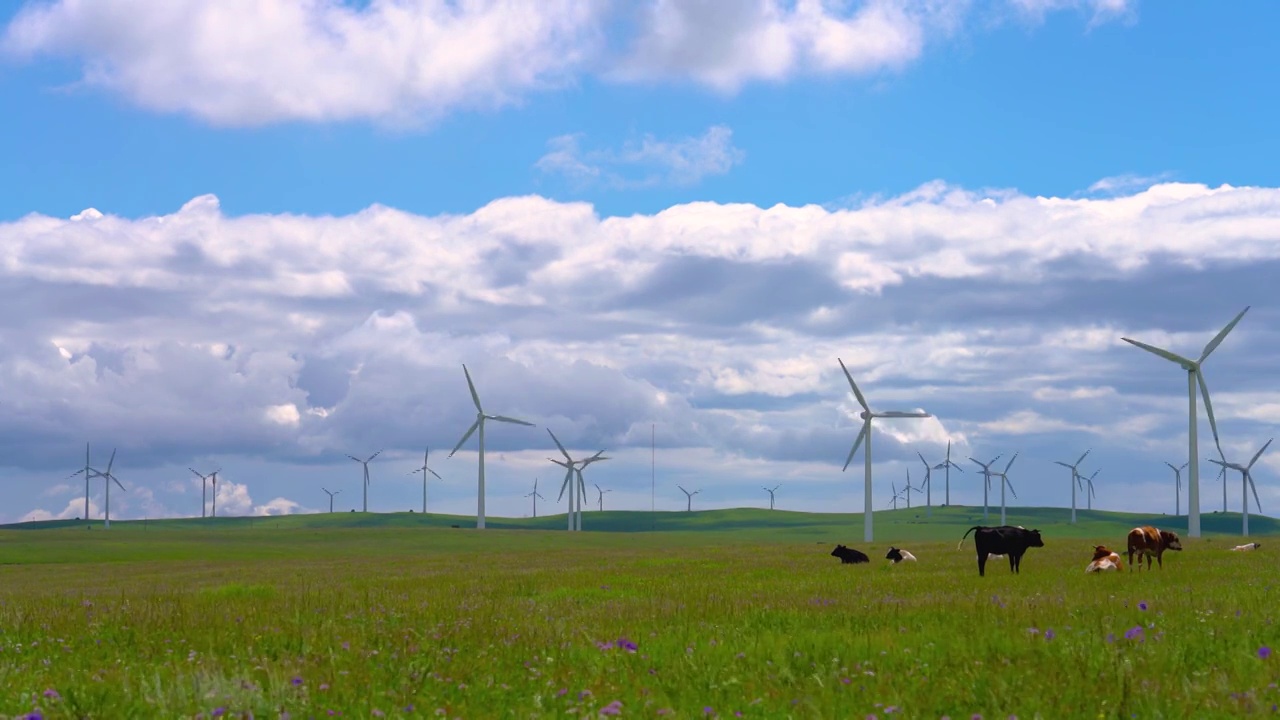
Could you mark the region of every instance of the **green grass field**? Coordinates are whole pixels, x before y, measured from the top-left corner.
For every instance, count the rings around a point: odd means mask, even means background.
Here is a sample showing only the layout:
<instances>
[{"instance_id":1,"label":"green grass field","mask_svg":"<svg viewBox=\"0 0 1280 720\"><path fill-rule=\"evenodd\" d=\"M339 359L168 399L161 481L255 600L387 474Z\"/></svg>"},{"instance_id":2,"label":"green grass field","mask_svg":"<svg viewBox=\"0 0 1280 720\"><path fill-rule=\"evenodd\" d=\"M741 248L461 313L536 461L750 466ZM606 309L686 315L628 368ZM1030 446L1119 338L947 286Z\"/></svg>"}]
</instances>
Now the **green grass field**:
<instances>
[{"instance_id":1,"label":"green grass field","mask_svg":"<svg viewBox=\"0 0 1280 720\"><path fill-rule=\"evenodd\" d=\"M1177 530L1177 519L1105 513L1084 514L1080 526L1066 526L1062 509L1016 509L1008 521L1042 529L1048 547L1030 550L1017 577L998 561L979 579L971 540L958 552L958 537L982 515L970 508L935 509L930 522L918 510L877 513L877 543L861 543L861 516L737 510L694 513L586 513L584 527L618 531L570 533L508 528L523 525L560 529L564 515L534 521L491 519L485 532L447 527L467 518L346 514L277 518L116 522L109 531L75 522L0 530L0 716L123 718L164 717L406 717L521 718L558 716L820 718L1007 718L1204 718L1270 714L1280 698L1280 656L1260 657L1277 644L1275 552L1266 537L1256 553L1227 553L1238 541L1239 515L1204 515L1208 536L1167 557L1163 571L1084 576L1092 543L1122 546L1126 529L1146 520ZM837 541L867 551L871 565L844 566L827 554ZM916 565L889 567L880 559L891 542L920 556ZM1252 518L1254 535L1274 532L1274 520Z\"/></svg>"}]
</instances>

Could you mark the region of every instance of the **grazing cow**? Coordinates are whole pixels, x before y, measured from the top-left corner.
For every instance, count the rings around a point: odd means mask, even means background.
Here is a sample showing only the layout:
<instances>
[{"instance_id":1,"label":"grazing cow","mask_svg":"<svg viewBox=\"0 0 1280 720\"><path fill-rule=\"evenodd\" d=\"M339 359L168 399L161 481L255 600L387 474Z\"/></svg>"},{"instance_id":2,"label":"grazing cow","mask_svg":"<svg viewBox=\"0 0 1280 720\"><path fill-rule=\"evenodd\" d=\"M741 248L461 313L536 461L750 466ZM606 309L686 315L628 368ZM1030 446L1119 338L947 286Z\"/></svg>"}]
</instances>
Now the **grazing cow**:
<instances>
[{"instance_id":1,"label":"grazing cow","mask_svg":"<svg viewBox=\"0 0 1280 720\"><path fill-rule=\"evenodd\" d=\"M1252 551L1261 547L1260 543L1254 542L1246 544L1237 546L1230 549L1233 551L1245 552Z\"/></svg>"},{"instance_id":2,"label":"grazing cow","mask_svg":"<svg viewBox=\"0 0 1280 720\"><path fill-rule=\"evenodd\" d=\"M1120 570L1123 566L1119 555L1104 545L1094 546L1094 554L1092 560L1086 568L1085 573L1093 573Z\"/></svg>"},{"instance_id":3,"label":"grazing cow","mask_svg":"<svg viewBox=\"0 0 1280 720\"><path fill-rule=\"evenodd\" d=\"M1021 527L1005 525L997 527L977 526L971 527L962 538L958 549L968 535L976 530L975 539L980 577L985 575L985 567L989 554L1008 555L1011 571L1020 574L1020 562L1023 555L1029 547L1044 547L1039 530L1028 530Z\"/></svg>"},{"instance_id":4,"label":"grazing cow","mask_svg":"<svg viewBox=\"0 0 1280 720\"><path fill-rule=\"evenodd\" d=\"M869 563L869 557L864 553L855 549L849 548L842 544L840 544L830 553L832 556L840 558L843 564L862 563Z\"/></svg>"},{"instance_id":5,"label":"grazing cow","mask_svg":"<svg viewBox=\"0 0 1280 720\"><path fill-rule=\"evenodd\" d=\"M1170 531L1164 531L1151 526L1143 526L1132 529L1129 533L1127 540L1127 553L1131 572L1133 569L1135 552L1139 557L1139 570L1141 563L1141 558L1145 555L1147 562L1147 568L1151 569L1151 560L1154 555L1158 564L1162 569L1162 555L1165 550L1182 551L1182 547L1178 535Z\"/></svg>"},{"instance_id":6,"label":"grazing cow","mask_svg":"<svg viewBox=\"0 0 1280 720\"><path fill-rule=\"evenodd\" d=\"M905 561L914 562L917 560L913 554L906 550L900 549L895 547L891 547L885 557L885 558L890 560L895 564Z\"/></svg>"}]
</instances>

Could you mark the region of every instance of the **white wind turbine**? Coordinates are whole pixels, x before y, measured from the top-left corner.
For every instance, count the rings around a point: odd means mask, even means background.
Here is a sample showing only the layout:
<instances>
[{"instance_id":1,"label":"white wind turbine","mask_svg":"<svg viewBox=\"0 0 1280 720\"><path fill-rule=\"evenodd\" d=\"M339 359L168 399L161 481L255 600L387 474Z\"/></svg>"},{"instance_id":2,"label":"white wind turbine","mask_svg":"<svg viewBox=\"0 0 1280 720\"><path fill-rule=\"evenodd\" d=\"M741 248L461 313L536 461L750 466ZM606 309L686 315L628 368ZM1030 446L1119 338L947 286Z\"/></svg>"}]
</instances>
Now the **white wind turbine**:
<instances>
[{"instance_id":1,"label":"white wind turbine","mask_svg":"<svg viewBox=\"0 0 1280 720\"><path fill-rule=\"evenodd\" d=\"M917 492L922 492L922 487L912 487L911 483L909 467L906 470L906 477L907 475L905 490L904 489L907 510L911 508L911 492L914 488Z\"/></svg>"},{"instance_id":2,"label":"white wind turbine","mask_svg":"<svg viewBox=\"0 0 1280 720\"><path fill-rule=\"evenodd\" d=\"M470 436L478 430L478 451L479 459L478 468L477 529L485 529L485 513L484 430L486 420L491 420L527 426L534 426L534 424L521 420L504 416L485 414L481 406L480 400L468 371L464 363L463 367L469 390L477 411L476 419L448 456L452 457Z\"/></svg>"},{"instance_id":3,"label":"white wind turbine","mask_svg":"<svg viewBox=\"0 0 1280 720\"><path fill-rule=\"evenodd\" d=\"M440 475L428 467L429 447L424 450L424 465L407 474L412 475L419 473L423 473L423 505L422 513L427 514L427 483L428 479L427 474L429 473L442 480Z\"/></svg>"},{"instance_id":4,"label":"white wind turbine","mask_svg":"<svg viewBox=\"0 0 1280 720\"><path fill-rule=\"evenodd\" d=\"M1092 501L1096 496L1093 480L1101 470L1096 468L1093 473L1086 478L1082 475L1078 476L1083 488L1087 490L1086 496L1087 502L1087 509L1092 511Z\"/></svg>"},{"instance_id":5,"label":"white wind turbine","mask_svg":"<svg viewBox=\"0 0 1280 720\"><path fill-rule=\"evenodd\" d=\"M984 479L983 506L983 518L985 522L988 518L989 510L988 511L989 503L990 477L994 474L989 467L996 462L1002 455L998 455L987 463L983 463L969 456L970 460L981 467Z\"/></svg>"},{"instance_id":6,"label":"white wind turbine","mask_svg":"<svg viewBox=\"0 0 1280 720\"><path fill-rule=\"evenodd\" d=\"M1067 468L1071 471L1071 515L1070 524L1077 524L1077 488L1080 484L1080 477L1078 471L1078 467L1083 461L1087 455L1091 452L1091 448L1082 454L1074 464L1069 464L1062 461L1054 461L1054 463Z\"/></svg>"},{"instance_id":7,"label":"white wind turbine","mask_svg":"<svg viewBox=\"0 0 1280 720\"><path fill-rule=\"evenodd\" d=\"M940 469L945 471L945 504L950 507L949 490L949 469L954 468L960 472L964 472L962 468L950 459L951 441L948 439L946 458L944 462L936 465L931 469Z\"/></svg>"},{"instance_id":8,"label":"white wind turbine","mask_svg":"<svg viewBox=\"0 0 1280 720\"><path fill-rule=\"evenodd\" d=\"M582 531L582 512L581 508L582 500L585 496L585 481L583 476L583 472L587 466L595 462L608 460L611 459L601 454L605 451L601 450L594 455L582 461L575 470L578 480L579 493L577 521L577 530Z\"/></svg>"},{"instance_id":9,"label":"white wind turbine","mask_svg":"<svg viewBox=\"0 0 1280 720\"><path fill-rule=\"evenodd\" d=\"M551 430L547 428L548 432L564 457L565 461L547 458L552 462L566 469L566 475L557 502L564 497L566 490L569 494L568 531L581 531L581 505L585 492L584 480L578 466L584 467L592 462L605 459L602 450L586 460L574 460ZM576 473L577 483L573 482Z\"/></svg>"},{"instance_id":10,"label":"white wind turbine","mask_svg":"<svg viewBox=\"0 0 1280 720\"><path fill-rule=\"evenodd\" d=\"M90 467L90 461L89 444L86 442L86 456L84 468L78 470L67 477L67 479L72 479L79 475L83 474L85 479L85 512L83 517L85 521L89 521L90 484L90 480L94 477L99 476L99 471L95 470Z\"/></svg>"},{"instance_id":11,"label":"white wind turbine","mask_svg":"<svg viewBox=\"0 0 1280 720\"><path fill-rule=\"evenodd\" d=\"M863 409L860 416L863 420L863 426L850 450L842 472L847 469L861 443L865 440L866 446L864 453L864 543L873 541L872 470L872 418L927 418L933 416L921 411L888 411L873 413L843 362L838 358L840 365L859 404Z\"/></svg>"},{"instance_id":12,"label":"white wind turbine","mask_svg":"<svg viewBox=\"0 0 1280 720\"><path fill-rule=\"evenodd\" d=\"M927 508L926 517L931 517L931 467L919 452L916 453L924 465L926 474L921 486L926 490L926 504Z\"/></svg>"},{"instance_id":13,"label":"white wind turbine","mask_svg":"<svg viewBox=\"0 0 1280 720\"><path fill-rule=\"evenodd\" d=\"M686 494L687 498L687 512L691 512L691 500L693 495L699 494L701 490L691 492L678 485L679 489Z\"/></svg>"},{"instance_id":14,"label":"white wind turbine","mask_svg":"<svg viewBox=\"0 0 1280 720\"><path fill-rule=\"evenodd\" d=\"M1014 455L1010 460L1003 472L991 472L990 475L1001 478L1001 525L1006 525L1006 500L1005 491L1006 487L1016 500L1017 497L1012 485L1007 476L1007 474L1018 455L1016 451Z\"/></svg>"},{"instance_id":15,"label":"white wind turbine","mask_svg":"<svg viewBox=\"0 0 1280 720\"><path fill-rule=\"evenodd\" d=\"M111 472L115 454L115 449L113 449L108 465L105 471L96 474L104 479L105 493L104 524L104 529L109 528L110 524L110 488L112 481L123 491L127 490Z\"/></svg>"},{"instance_id":16,"label":"white wind turbine","mask_svg":"<svg viewBox=\"0 0 1280 720\"><path fill-rule=\"evenodd\" d=\"M1175 516L1180 516L1181 477L1180 476L1181 471L1187 467L1187 463L1184 463L1181 467L1173 465L1172 463L1166 462L1165 464L1171 468L1175 473Z\"/></svg>"},{"instance_id":17,"label":"white wind turbine","mask_svg":"<svg viewBox=\"0 0 1280 720\"><path fill-rule=\"evenodd\" d=\"M895 483L891 482L891 486L892 496L890 501L886 503L886 507L890 507L894 510L897 510L897 502L901 496L901 492L897 490Z\"/></svg>"},{"instance_id":18,"label":"white wind turbine","mask_svg":"<svg viewBox=\"0 0 1280 720\"><path fill-rule=\"evenodd\" d=\"M766 487L761 488L770 494L770 510L774 510L774 506L775 496L776 491L780 486L780 484L771 489Z\"/></svg>"},{"instance_id":19,"label":"white wind turbine","mask_svg":"<svg viewBox=\"0 0 1280 720\"><path fill-rule=\"evenodd\" d=\"M1194 361L1168 351L1128 338L1121 338L1126 342L1178 364L1188 372L1189 417L1188 434L1189 443L1188 514L1188 536L1201 537L1199 489L1196 389L1197 383L1204 398L1206 412L1215 441L1221 455L1221 447L1207 387L1202 372L1202 365L1210 354L1216 349L1249 309L1248 305L1206 345L1198 360Z\"/></svg>"},{"instance_id":20,"label":"white wind turbine","mask_svg":"<svg viewBox=\"0 0 1280 720\"><path fill-rule=\"evenodd\" d=\"M533 518L537 517L536 513L537 499L541 498L545 500L537 490L538 479L535 477L535 482L531 493L525 495L525 497L531 497L533 504Z\"/></svg>"},{"instance_id":21,"label":"white wind turbine","mask_svg":"<svg viewBox=\"0 0 1280 720\"><path fill-rule=\"evenodd\" d=\"M368 464L383 451L379 450L363 461L353 455L347 454L347 457L358 463L362 464L363 468L363 507L362 512L368 513L367 500L367 493L370 482L370 476Z\"/></svg>"},{"instance_id":22,"label":"white wind turbine","mask_svg":"<svg viewBox=\"0 0 1280 720\"><path fill-rule=\"evenodd\" d=\"M202 480L202 496L201 517L203 518L207 516L207 506L208 500L207 495L208 479L213 473L206 475L207 474L202 474L189 467L190 470L198 477Z\"/></svg>"},{"instance_id":23,"label":"white wind turbine","mask_svg":"<svg viewBox=\"0 0 1280 720\"><path fill-rule=\"evenodd\" d=\"M603 511L603 495L613 491L612 489L608 490L602 490L598 484L594 484L598 492L599 511Z\"/></svg>"},{"instance_id":24,"label":"white wind turbine","mask_svg":"<svg viewBox=\"0 0 1280 720\"><path fill-rule=\"evenodd\" d=\"M1224 455L1222 461L1210 459L1210 462L1220 465L1224 469L1229 468L1239 470L1242 474L1242 533L1246 538L1249 534L1249 527L1248 520L1249 516L1248 501L1250 489L1252 491L1257 511L1261 512L1260 503L1253 478L1251 474L1251 469L1275 438L1271 438L1257 452L1246 466L1235 463L1226 462ZM1225 475L1223 480L1225 488Z\"/></svg>"},{"instance_id":25,"label":"white wind turbine","mask_svg":"<svg viewBox=\"0 0 1280 720\"><path fill-rule=\"evenodd\" d=\"M322 489L329 497L329 513L333 514L334 510L334 497L342 491L329 491L322 487Z\"/></svg>"}]
</instances>

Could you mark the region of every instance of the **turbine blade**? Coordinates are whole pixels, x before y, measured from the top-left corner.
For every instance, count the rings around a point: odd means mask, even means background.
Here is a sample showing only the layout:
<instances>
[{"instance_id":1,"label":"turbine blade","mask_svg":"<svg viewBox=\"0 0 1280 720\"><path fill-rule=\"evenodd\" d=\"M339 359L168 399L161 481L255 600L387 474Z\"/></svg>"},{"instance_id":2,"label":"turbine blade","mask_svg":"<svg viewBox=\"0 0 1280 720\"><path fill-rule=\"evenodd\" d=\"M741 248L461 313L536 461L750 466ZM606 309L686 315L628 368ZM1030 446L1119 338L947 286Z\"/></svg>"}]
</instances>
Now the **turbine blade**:
<instances>
[{"instance_id":1,"label":"turbine blade","mask_svg":"<svg viewBox=\"0 0 1280 720\"><path fill-rule=\"evenodd\" d=\"M568 461L572 462L572 459L564 447L558 439L551 430L550 428L547 428L548 433L550 434L557 447L564 456Z\"/></svg>"},{"instance_id":2,"label":"turbine blade","mask_svg":"<svg viewBox=\"0 0 1280 720\"><path fill-rule=\"evenodd\" d=\"M105 474L109 476L110 474L116 452L116 448L113 448Z\"/></svg>"},{"instance_id":3,"label":"turbine blade","mask_svg":"<svg viewBox=\"0 0 1280 720\"><path fill-rule=\"evenodd\" d=\"M345 455L354 461L359 463L363 462L358 458L352 455L348 454Z\"/></svg>"},{"instance_id":4,"label":"turbine blade","mask_svg":"<svg viewBox=\"0 0 1280 720\"><path fill-rule=\"evenodd\" d=\"M853 444L843 467L842 472L847 469L863 440L869 426L869 422L864 422L863 426Z\"/></svg>"},{"instance_id":5,"label":"turbine blade","mask_svg":"<svg viewBox=\"0 0 1280 720\"><path fill-rule=\"evenodd\" d=\"M1073 475L1074 473L1074 468L1073 466L1061 461L1054 461L1054 463L1059 465L1073 470Z\"/></svg>"},{"instance_id":6,"label":"turbine blade","mask_svg":"<svg viewBox=\"0 0 1280 720\"><path fill-rule=\"evenodd\" d=\"M933 416L929 413L921 411L884 411L886 412L872 413L873 417L890 418L928 418Z\"/></svg>"},{"instance_id":7,"label":"turbine blade","mask_svg":"<svg viewBox=\"0 0 1280 720\"><path fill-rule=\"evenodd\" d=\"M450 453L448 457L452 457L456 452L469 438L476 430L484 418L477 418L477 419L460 440Z\"/></svg>"},{"instance_id":8,"label":"turbine blade","mask_svg":"<svg viewBox=\"0 0 1280 720\"><path fill-rule=\"evenodd\" d=\"M1217 464L1223 467L1225 472L1225 468L1228 467L1228 463L1214 459L1208 457L1208 461L1212 463Z\"/></svg>"},{"instance_id":9,"label":"turbine blade","mask_svg":"<svg viewBox=\"0 0 1280 720\"><path fill-rule=\"evenodd\" d=\"M537 426L533 423L505 416L493 415L488 415L488 419L527 426Z\"/></svg>"},{"instance_id":10,"label":"turbine blade","mask_svg":"<svg viewBox=\"0 0 1280 720\"><path fill-rule=\"evenodd\" d=\"M188 469L195 474L195 475L203 479L204 479L205 476L191 468Z\"/></svg>"},{"instance_id":11,"label":"turbine blade","mask_svg":"<svg viewBox=\"0 0 1280 720\"><path fill-rule=\"evenodd\" d=\"M1166 461L1165 464L1175 471L1177 473L1178 471L1179 473L1181 468L1175 467L1173 464Z\"/></svg>"},{"instance_id":12,"label":"turbine blade","mask_svg":"<svg viewBox=\"0 0 1280 720\"><path fill-rule=\"evenodd\" d=\"M1259 513L1261 513L1260 501L1257 493L1256 486L1250 473L1246 472L1245 476L1252 491L1253 496L1255 500L1255 506Z\"/></svg>"},{"instance_id":13,"label":"turbine blade","mask_svg":"<svg viewBox=\"0 0 1280 720\"><path fill-rule=\"evenodd\" d=\"M86 472L86 470L82 468L82 469L78 470L67 477L66 479L70 479L75 477Z\"/></svg>"},{"instance_id":14,"label":"turbine blade","mask_svg":"<svg viewBox=\"0 0 1280 720\"><path fill-rule=\"evenodd\" d=\"M1083 461L1091 451L1091 447L1083 454L1080 457L1075 464L1077 466L1083 462Z\"/></svg>"},{"instance_id":15,"label":"turbine blade","mask_svg":"<svg viewBox=\"0 0 1280 720\"><path fill-rule=\"evenodd\" d=\"M111 475L106 476L112 481L123 491L127 491L126 489L115 476Z\"/></svg>"},{"instance_id":16,"label":"turbine blade","mask_svg":"<svg viewBox=\"0 0 1280 720\"><path fill-rule=\"evenodd\" d=\"M379 455L382 451L383 450L379 450L372 455L365 461L364 462L366 463L371 461Z\"/></svg>"},{"instance_id":17,"label":"turbine blade","mask_svg":"<svg viewBox=\"0 0 1280 720\"><path fill-rule=\"evenodd\" d=\"M464 374L465 375L469 390L476 408L479 413L483 413L479 397L465 364L463 364Z\"/></svg>"},{"instance_id":18,"label":"turbine blade","mask_svg":"<svg viewBox=\"0 0 1280 720\"><path fill-rule=\"evenodd\" d=\"M1013 497L1017 499L1016 491L1014 489L1010 481L1006 478L1003 479Z\"/></svg>"},{"instance_id":19,"label":"turbine blade","mask_svg":"<svg viewBox=\"0 0 1280 720\"><path fill-rule=\"evenodd\" d=\"M1010 460L1006 466L1004 473L1007 473L1016 460L1019 453L1015 452L1014 456Z\"/></svg>"},{"instance_id":20,"label":"turbine blade","mask_svg":"<svg viewBox=\"0 0 1280 720\"><path fill-rule=\"evenodd\" d=\"M1121 339L1142 349L1179 364L1185 369L1189 371L1195 369L1196 365L1188 359L1165 350L1128 338L1121 337Z\"/></svg>"},{"instance_id":21,"label":"turbine blade","mask_svg":"<svg viewBox=\"0 0 1280 720\"><path fill-rule=\"evenodd\" d=\"M1263 446L1258 451L1253 457L1247 467L1251 469L1252 467L1269 446L1274 439L1273 437Z\"/></svg>"},{"instance_id":22,"label":"turbine blade","mask_svg":"<svg viewBox=\"0 0 1280 720\"><path fill-rule=\"evenodd\" d=\"M442 480L443 478L436 473L435 471L428 468L424 468L433 475Z\"/></svg>"},{"instance_id":23,"label":"turbine blade","mask_svg":"<svg viewBox=\"0 0 1280 720\"><path fill-rule=\"evenodd\" d=\"M1215 443L1221 456L1222 453L1219 436L1208 390L1207 385L1202 372L1198 370L1195 373L1204 402L1205 409L1211 428Z\"/></svg>"},{"instance_id":24,"label":"turbine blade","mask_svg":"<svg viewBox=\"0 0 1280 720\"><path fill-rule=\"evenodd\" d=\"M557 502L560 502L563 498L565 492L568 487L571 480L573 471L571 465L568 471L567 471L565 479L562 484L559 497L558 496Z\"/></svg>"},{"instance_id":25,"label":"turbine blade","mask_svg":"<svg viewBox=\"0 0 1280 720\"><path fill-rule=\"evenodd\" d=\"M846 377L857 400L864 410L869 413L870 409L868 404L864 397L858 388L847 368L839 357L838 361Z\"/></svg>"},{"instance_id":26,"label":"turbine blade","mask_svg":"<svg viewBox=\"0 0 1280 720\"><path fill-rule=\"evenodd\" d=\"M1247 306L1231 321L1206 345L1198 362L1203 363L1206 358L1215 350L1251 307Z\"/></svg>"}]
</instances>

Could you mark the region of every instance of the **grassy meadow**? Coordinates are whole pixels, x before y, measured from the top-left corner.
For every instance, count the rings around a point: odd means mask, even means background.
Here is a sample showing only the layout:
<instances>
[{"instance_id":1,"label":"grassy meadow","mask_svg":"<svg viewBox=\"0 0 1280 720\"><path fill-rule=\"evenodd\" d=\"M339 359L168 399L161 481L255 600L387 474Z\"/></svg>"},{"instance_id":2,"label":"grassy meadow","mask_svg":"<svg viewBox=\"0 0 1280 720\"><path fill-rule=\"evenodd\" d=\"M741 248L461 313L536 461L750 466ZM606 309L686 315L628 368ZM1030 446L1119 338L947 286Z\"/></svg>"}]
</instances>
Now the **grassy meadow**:
<instances>
[{"instance_id":1,"label":"grassy meadow","mask_svg":"<svg viewBox=\"0 0 1280 720\"><path fill-rule=\"evenodd\" d=\"M1048 547L1030 550L1017 577L996 560L979 579L972 540L955 546L980 509L946 507L927 522L918 509L877 513L878 542L861 543L861 517L741 510L698 513L586 513L584 527L619 530L577 534L501 527L525 521L492 519L488 531L449 528L466 518L397 514L113 523L110 532L76 522L0 530L0 718L38 712L46 718L241 717L536 717L967 718L1206 718L1272 714L1280 699L1276 588L1279 546L1245 554L1225 551L1238 542L1239 515L1204 515L1208 536L1167 557L1163 571L1084 576L1092 543L1122 546L1125 531L1143 517L1090 512L1073 528L1060 509L1019 509L1008 521L1042 529ZM838 541L868 552L873 563L848 567L827 554ZM892 568L881 559L891 543L915 551L921 562ZM1274 520L1255 518L1254 531L1274 532ZM560 529L564 515L536 520Z\"/></svg>"}]
</instances>

